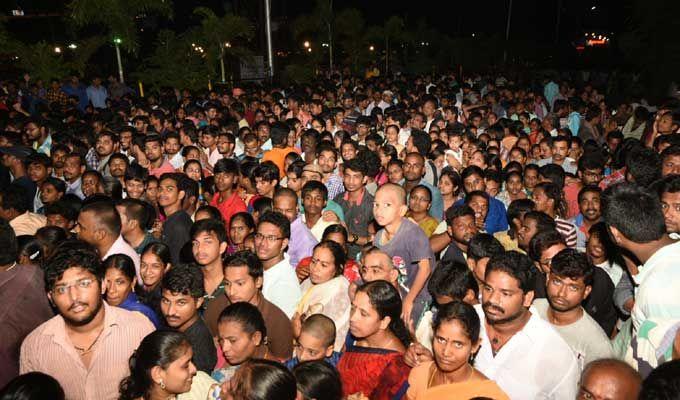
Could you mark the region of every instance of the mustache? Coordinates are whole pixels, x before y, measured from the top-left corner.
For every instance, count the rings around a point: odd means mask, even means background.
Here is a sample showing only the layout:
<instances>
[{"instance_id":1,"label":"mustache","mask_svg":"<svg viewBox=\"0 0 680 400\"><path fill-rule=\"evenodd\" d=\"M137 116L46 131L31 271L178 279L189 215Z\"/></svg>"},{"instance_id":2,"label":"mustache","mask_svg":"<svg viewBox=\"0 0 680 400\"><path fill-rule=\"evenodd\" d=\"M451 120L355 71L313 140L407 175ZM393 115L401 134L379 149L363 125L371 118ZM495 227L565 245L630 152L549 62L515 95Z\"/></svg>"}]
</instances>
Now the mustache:
<instances>
[{"instance_id":1,"label":"mustache","mask_svg":"<svg viewBox=\"0 0 680 400\"><path fill-rule=\"evenodd\" d=\"M88 304L86 303L78 302L74 302L69 308L68 310L70 311L79 306L88 306Z\"/></svg>"},{"instance_id":2,"label":"mustache","mask_svg":"<svg viewBox=\"0 0 680 400\"><path fill-rule=\"evenodd\" d=\"M501 307L490 302L485 302L484 304L483 302L482 308L485 310L493 310L497 311L501 313L505 313L505 310Z\"/></svg>"}]
</instances>

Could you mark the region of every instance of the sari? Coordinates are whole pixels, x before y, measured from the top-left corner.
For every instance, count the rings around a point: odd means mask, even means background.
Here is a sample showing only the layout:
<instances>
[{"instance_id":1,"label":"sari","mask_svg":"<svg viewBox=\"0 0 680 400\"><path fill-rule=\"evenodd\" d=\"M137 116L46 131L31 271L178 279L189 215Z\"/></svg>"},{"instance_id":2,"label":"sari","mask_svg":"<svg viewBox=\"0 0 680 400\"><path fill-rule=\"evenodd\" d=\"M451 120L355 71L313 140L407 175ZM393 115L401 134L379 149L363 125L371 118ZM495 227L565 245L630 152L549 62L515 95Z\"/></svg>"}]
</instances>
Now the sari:
<instances>
[{"instance_id":1,"label":"sari","mask_svg":"<svg viewBox=\"0 0 680 400\"><path fill-rule=\"evenodd\" d=\"M408 379L409 387L406 395L406 399L411 400L467 400L473 398L480 397L498 400L511 400L498 386L493 380L475 380L441 385L431 386L432 377L437 368L434 362L430 361L422 364L412 369Z\"/></svg>"},{"instance_id":2,"label":"sari","mask_svg":"<svg viewBox=\"0 0 680 400\"><path fill-rule=\"evenodd\" d=\"M403 360L403 354L393 350L363 347L355 345L353 340L347 340L345 351L341 357L337 367L342 383L344 396L360 393L372 400L397 400L402 399L408 386L407 378L410 369Z\"/></svg>"},{"instance_id":3,"label":"sari","mask_svg":"<svg viewBox=\"0 0 680 400\"><path fill-rule=\"evenodd\" d=\"M322 314L330 318L334 321L336 328L336 338L334 346L334 351L341 351L346 336L349 328L350 306L350 302L348 290L349 286L349 282L343 275L333 278L326 282L318 284L313 284L309 278L305 280L301 283L301 290L303 294L296 307L296 312L302 317L306 317L315 314Z\"/></svg>"}]
</instances>

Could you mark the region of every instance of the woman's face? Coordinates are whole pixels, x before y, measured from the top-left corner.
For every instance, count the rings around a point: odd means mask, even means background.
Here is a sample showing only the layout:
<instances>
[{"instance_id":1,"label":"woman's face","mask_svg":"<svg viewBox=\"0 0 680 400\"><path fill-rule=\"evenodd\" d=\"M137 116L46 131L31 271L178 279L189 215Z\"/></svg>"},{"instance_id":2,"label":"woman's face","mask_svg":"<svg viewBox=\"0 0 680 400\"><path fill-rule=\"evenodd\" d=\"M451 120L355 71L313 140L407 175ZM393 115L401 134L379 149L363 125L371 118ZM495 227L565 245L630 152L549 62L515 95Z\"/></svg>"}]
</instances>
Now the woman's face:
<instances>
[{"instance_id":1,"label":"woman's face","mask_svg":"<svg viewBox=\"0 0 680 400\"><path fill-rule=\"evenodd\" d=\"M382 330L387 329L389 321L381 319L377 311L371 303L367 294L361 291L356 293L355 297L352 303L350 318L350 331L355 338L366 338Z\"/></svg>"},{"instance_id":2,"label":"woman's face","mask_svg":"<svg viewBox=\"0 0 680 400\"><path fill-rule=\"evenodd\" d=\"M287 173L287 187L292 190L299 193L303 185L302 179L301 177L297 177L295 173L291 172Z\"/></svg>"},{"instance_id":3,"label":"woman's face","mask_svg":"<svg viewBox=\"0 0 680 400\"><path fill-rule=\"evenodd\" d=\"M442 175L438 183L438 189L439 189L442 196L446 196L451 195L454 193L457 188L454 187L453 183L450 178L446 175Z\"/></svg>"},{"instance_id":4,"label":"woman's face","mask_svg":"<svg viewBox=\"0 0 680 400\"><path fill-rule=\"evenodd\" d=\"M458 320L443 321L434 334L432 345L435 360L437 365L440 370L446 373L453 372L467 365L471 356L479 349L480 343L472 343L463 326Z\"/></svg>"},{"instance_id":5,"label":"woman's face","mask_svg":"<svg viewBox=\"0 0 680 400\"><path fill-rule=\"evenodd\" d=\"M514 196L515 196L520 193L523 188L522 180L520 176L516 175L511 175L508 179L506 183L506 188L508 192L509 193Z\"/></svg>"},{"instance_id":6,"label":"woman's face","mask_svg":"<svg viewBox=\"0 0 680 400\"><path fill-rule=\"evenodd\" d=\"M132 292L135 285L135 279L130 279L122 273L122 271L116 268L107 268L104 279L104 284L106 288L105 297L109 305L116 306L120 305L128 296Z\"/></svg>"},{"instance_id":7,"label":"woman's face","mask_svg":"<svg viewBox=\"0 0 680 400\"><path fill-rule=\"evenodd\" d=\"M242 324L236 321L229 320L218 323L218 343L226 359L230 365L239 365L251 358L255 355L257 348L262 343L262 337L260 332L256 332L249 334L243 330Z\"/></svg>"},{"instance_id":8,"label":"woman's face","mask_svg":"<svg viewBox=\"0 0 680 400\"><path fill-rule=\"evenodd\" d=\"M128 197L135 199L140 199L144 193L145 189L144 182L139 180L136 179L132 180L125 180L125 189Z\"/></svg>"},{"instance_id":9,"label":"woman's face","mask_svg":"<svg viewBox=\"0 0 680 400\"><path fill-rule=\"evenodd\" d=\"M589 256L594 259L598 259L607 256L603 246L602 242L597 234L591 234L588 240L586 247L586 251Z\"/></svg>"},{"instance_id":10,"label":"woman's face","mask_svg":"<svg viewBox=\"0 0 680 400\"><path fill-rule=\"evenodd\" d=\"M161 373L163 376L163 380L165 387L165 391L171 394L179 394L189 392L191 389L193 377L196 375L197 369L192 361L193 356L193 352L190 345L185 345L186 349L182 355L168 365Z\"/></svg>"},{"instance_id":11,"label":"woman's face","mask_svg":"<svg viewBox=\"0 0 680 400\"><path fill-rule=\"evenodd\" d=\"M346 249L346 241L345 237L342 233L338 232L334 232L336 233L330 233L326 235L324 239L332 241L338 244L342 247Z\"/></svg>"},{"instance_id":12,"label":"woman's face","mask_svg":"<svg viewBox=\"0 0 680 400\"><path fill-rule=\"evenodd\" d=\"M387 142L391 144L397 143L398 139L398 133L397 129L393 128L388 128L385 132L385 137Z\"/></svg>"},{"instance_id":13,"label":"woman's face","mask_svg":"<svg viewBox=\"0 0 680 400\"><path fill-rule=\"evenodd\" d=\"M310 279L313 284L320 284L328 281L335 277L336 273L335 259L332 252L327 248L323 247L319 247L314 250L310 266Z\"/></svg>"},{"instance_id":14,"label":"woman's face","mask_svg":"<svg viewBox=\"0 0 680 400\"><path fill-rule=\"evenodd\" d=\"M399 183L403 178L403 169L399 166L395 164L393 164L388 167L388 179L390 183L399 184Z\"/></svg>"},{"instance_id":15,"label":"woman's face","mask_svg":"<svg viewBox=\"0 0 680 400\"><path fill-rule=\"evenodd\" d=\"M154 204L157 200L158 196L158 182L156 181L151 181L147 184L146 193L146 199Z\"/></svg>"},{"instance_id":16,"label":"woman's face","mask_svg":"<svg viewBox=\"0 0 680 400\"><path fill-rule=\"evenodd\" d=\"M201 181L201 169L199 164L191 162L186 168L185 172L188 177L193 180L197 182Z\"/></svg>"},{"instance_id":17,"label":"woman's face","mask_svg":"<svg viewBox=\"0 0 680 400\"><path fill-rule=\"evenodd\" d=\"M533 189L538 183L538 179L539 179L537 170L532 169L528 169L525 171L524 178L524 183L525 187L529 189Z\"/></svg>"},{"instance_id":18,"label":"woman's face","mask_svg":"<svg viewBox=\"0 0 680 400\"><path fill-rule=\"evenodd\" d=\"M409 210L413 213L418 214L427 213L430 207L431 203L431 199L429 194L425 189L419 188L411 191L409 198Z\"/></svg>"},{"instance_id":19,"label":"woman's face","mask_svg":"<svg viewBox=\"0 0 680 400\"><path fill-rule=\"evenodd\" d=\"M148 288L154 288L159 284L165 273L169 268L169 264L164 264L158 256L149 251L148 251L142 255L140 265L140 273L144 286Z\"/></svg>"},{"instance_id":20,"label":"woman's face","mask_svg":"<svg viewBox=\"0 0 680 400\"><path fill-rule=\"evenodd\" d=\"M241 218L237 218L230 221L229 235L232 245L239 245L243 244L245 237L253 231L245 224Z\"/></svg>"}]
</instances>

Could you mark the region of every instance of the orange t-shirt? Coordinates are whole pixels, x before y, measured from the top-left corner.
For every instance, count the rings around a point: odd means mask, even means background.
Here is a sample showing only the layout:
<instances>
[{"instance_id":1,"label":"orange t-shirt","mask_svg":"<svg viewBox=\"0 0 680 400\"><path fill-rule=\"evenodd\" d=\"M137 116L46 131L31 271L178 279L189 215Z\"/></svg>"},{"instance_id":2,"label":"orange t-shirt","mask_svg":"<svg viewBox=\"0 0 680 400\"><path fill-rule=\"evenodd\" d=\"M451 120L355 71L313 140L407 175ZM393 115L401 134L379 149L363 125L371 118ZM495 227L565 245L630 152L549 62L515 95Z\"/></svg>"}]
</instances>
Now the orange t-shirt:
<instances>
[{"instance_id":1,"label":"orange t-shirt","mask_svg":"<svg viewBox=\"0 0 680 400\"><path fill-rule=\"evenodd\" d=\"M284 169L284 162L286 155L292 152L298 152L296 148L290 147L283 148L273 148L265 152L261 161L272 161L279 169L280 174L280 178L282 178L286 175L286 171Z\"/></svg>"}]
</instances>

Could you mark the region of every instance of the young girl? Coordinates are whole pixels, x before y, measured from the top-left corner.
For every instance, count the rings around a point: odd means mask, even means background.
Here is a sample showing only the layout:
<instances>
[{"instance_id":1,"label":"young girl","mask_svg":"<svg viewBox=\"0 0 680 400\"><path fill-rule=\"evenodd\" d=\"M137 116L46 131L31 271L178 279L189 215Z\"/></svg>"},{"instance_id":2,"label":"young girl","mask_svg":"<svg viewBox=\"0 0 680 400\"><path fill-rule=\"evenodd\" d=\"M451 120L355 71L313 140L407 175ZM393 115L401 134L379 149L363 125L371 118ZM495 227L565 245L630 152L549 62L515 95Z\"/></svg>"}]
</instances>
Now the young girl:
<instances>
[{"instance_id":1,"label":"young girl","mask_svg":"<svg viewBox=\"0 0 680 400\"><path fill-rule=\"evenodd\" d=\"M165 244L161 242L155 242L146 246L143 250L140 259L140 273L142 281L138 288L137 293L140 301L150 307L157 315L161 316L160 302L162 298L160 284L162 279L165 274L171 267L171 255L170 248Z\"/></svg>"},{"instance_id":2,"label":"young girl","mask_svg":"<svg viewBox=\"0 0 680 400\"><path fill-rule=\"evenodd\" d=\"M389 144L385 144L379 148L378 153L380 160L381 167L379 173L376 178L376 183L380 186L389 181L388 174L388 167L389 163L393 161L398 160L398 153L395 147Z\"/></svg>"},{"instance_id":3,"label":"young girl","mask_svg":"<svg viewBox=\"0 0 680 400\"><path fill-rule=\"evenodd\" d=\"M255 222L251 214L245 212L241 212L233 215L230 221L228 234L229 238L229 246L227 249L227 254L233 254L239 251L245 250L245 238L256 230Z\"/></svg>"},{"instance_id":4,"label":"young girl","mask_svg":"<svg viewBox=\"0 0 680 400\"><path fill-rule=\"evenodd\" d=\"M378 400L400 399L406 389L409 367L403 362L403 354L412 340L400 316L402 306L398 290L388 282L379 280L365 284L358 289L352 304L348 339L346 343L345 351L340 358L337 369L340 374L345 396L353 395Z\"/></svg>"},{"instance_id":5,"label":"young girl","mask_svg":"<svg viewBox=\"0 0 680 400\"><path fill-rule=\"evenodd\" d=\"M389 183L398 184L403 180L403 160L393 160L388 163L387 167L388 181Z\"/></svg>"},{"instance_id":6,"label":"young girl","mask_svg":"<svg viewBox=\"0 0 680 400\"><path fill-rule=\"evenodd\" d=\"M520 172L512 171L507 173L505 177L505 182L504 189L496 198L502 202L507 209L511 202L518 199L523 199L527 198L527 194L524 189L523 182L523 178Z\"/></svg>"},{"instance_id":7,"label":"young girl","mask_svg":"<svg viewBox=\"0 0 680 400\"><path fill-rule=\"evenodd\" d=\"M443 207L444 211L448 210L460 197L462 181L460 176L453 167L445 167L442 171L437 187L439 189L443 199Z\"/></svg>"},{"instance_id":8,"label":"young girl","mask_svg":"<svg viewBox=\"0 0 680 400\"><path fill-rule=\"evenodd\" d=\"M423 231L428 238L432 235L438 224L438 221L433 217L429 215L429 211L432 201L432 195L430 189L423 185L418 185L411 190L408 203L409 203L409 208L406 217L414 220Z\"/></svg>"}]
</instances>

